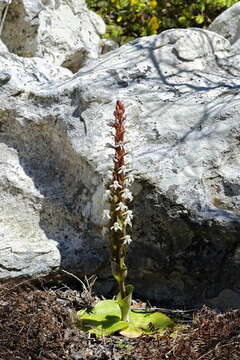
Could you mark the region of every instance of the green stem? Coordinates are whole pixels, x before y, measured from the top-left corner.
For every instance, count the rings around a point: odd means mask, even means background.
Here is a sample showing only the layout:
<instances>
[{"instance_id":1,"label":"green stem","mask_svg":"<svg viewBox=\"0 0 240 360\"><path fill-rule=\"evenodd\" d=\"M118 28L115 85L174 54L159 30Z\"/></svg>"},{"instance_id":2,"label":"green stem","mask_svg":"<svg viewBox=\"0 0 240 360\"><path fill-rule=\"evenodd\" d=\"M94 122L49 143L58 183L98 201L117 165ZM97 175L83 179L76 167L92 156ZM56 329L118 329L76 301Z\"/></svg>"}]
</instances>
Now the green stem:
<instances>
[{"instance_id":1,"label":"green stem","mask_svg":"<svg viewBox=\"0 0 240 360\"><path fill-rule=\"evenodd\" d=\"M126 295L125 282L125 281L122 277L121 275L121 279L118 284L119 286L119 291L121 295L121 298L124 299Z\"/></svg>"},{"instance_id":2,"label":"green stem","mask_svg":"<svg viewBox=\"0 0 240 360\"><path fill-rule=\"evenodd\" d=\"M127 270L126 266L124 262L124 257L122 253L122 249L123 250L121 245L118 245L114 252L113 250L112 257L112 273L118 284L120 294L122 299L124 299L126 295L125 281L127 274Z\"/></svg>"}]
</instances>

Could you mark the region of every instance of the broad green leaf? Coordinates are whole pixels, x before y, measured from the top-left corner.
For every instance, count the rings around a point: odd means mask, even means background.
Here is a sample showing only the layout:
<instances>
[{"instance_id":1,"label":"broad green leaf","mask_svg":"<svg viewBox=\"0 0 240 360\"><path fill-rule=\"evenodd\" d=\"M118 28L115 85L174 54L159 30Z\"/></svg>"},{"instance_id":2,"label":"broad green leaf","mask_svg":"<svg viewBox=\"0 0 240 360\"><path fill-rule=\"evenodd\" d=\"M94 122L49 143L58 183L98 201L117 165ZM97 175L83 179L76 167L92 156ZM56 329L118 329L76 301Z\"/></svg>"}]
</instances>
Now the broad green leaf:
<instances>
[{"instance_id":1,"label":"broad green leaf","mask_svg":"<svg viewBox=\"0 0 240 360\"><path fill-rule=\"evenodd\" d=\"M108 336L119 331L124 329L128 327L128 323L124 321L118 321L120 320L113 322L106 321L105 325L101 324L93 328L88 331L89 333L93 333L99 337L106 336Z\"/></svg>"},{"instance_id":2,"label":"broad green leaf","mask_svg":"<svg viewBox=\"0 0 240 360\"><path fill-rule=\"evenodd\" d=\"M121 311L119 306L117 302L113 300L104 300L98 302L95 306L92 312L87 312L83 310L78 312L77 316L79 321L78 320L78 325L82 331L87 331L90 333L94 333L98 336L107 336L113 333L123 329L127 327L128 323L124 321L121 321Z\"/></svg>"},{"instance_id":3,"label":"broad green leaf","mask_svg":"<svg viewBox=\"0 0 240 360\"><path fill-rule=\"evenodd\" d=\"M130 313L130 317L129 326L125 329L119 333L123 335L129 337L136 337L142 334L153 334L157 332L162 333L168 328L174 327L174 322L167 316L159 312L152 313L141 311L135 311L131 310Z\"/></svg>"},{"instance_id":4,"label":"broad green leaf","mask_svg":"<svg viewBox=\"0 0 240 360\"><path fill-rule=\"evenodd\" d=\"M130 338L135 338L141 336L143 334L143 330L138 328L138 327L135 326L131 323L129 323L127 328L120 331L120 334L123 336Z\"/></svg>"},{"instance_id":5,"label":"broad green leaf","mask_svg":"<svg viewBox=\"0 0 240 360\"><path fill-rule=\"evenodd\" d=\"M114 300L102 300L97 303L94 308L93 313L97 315L112 315L116 316L120 318L121 316L121 312L119 307L116 301Z\"/></svg>"},{"instance_id":6,"label":"broad green leaf","mask_svg":"<svg viewBox=\"0 0 240 360\"><path fill-rule=\"evenodd\" d=\"M78 325L82 331L86 331L90 333L94 333L98 336L107 336L119 331L121 335L129 337L137 337L143 334L161 333L168 328L174 327L175 323L167 316L159 312L151 313L144 311L131 310L128 311L129 317L129 322L120 320L122 313L118 300L104 300L98 302L91 313L84 310L79 311L77 315L78 319ZM123 303L122 306L128 308L128 304L120 299ZM131 293L132 289L130 285L128 289L129 293L125 300Z\"/></svg>"},{"instance_id":7,"label":"broad green leaf","mask_svg":"<svg viewBox=\"0 0 240 360\"><path fill-rule=\"evenodd\" d=\"M162 331L169 327L173 327L174 326L174 322L166 315L159 312L149 313L150 312L138 311L133 311L133 309L130 313L130 322L132 323L136 326L143 329L145 331L143 332L153 333L157 331ZM155 328L155 330L151 330L151 328Z\"/></svg>"}]
</instances>

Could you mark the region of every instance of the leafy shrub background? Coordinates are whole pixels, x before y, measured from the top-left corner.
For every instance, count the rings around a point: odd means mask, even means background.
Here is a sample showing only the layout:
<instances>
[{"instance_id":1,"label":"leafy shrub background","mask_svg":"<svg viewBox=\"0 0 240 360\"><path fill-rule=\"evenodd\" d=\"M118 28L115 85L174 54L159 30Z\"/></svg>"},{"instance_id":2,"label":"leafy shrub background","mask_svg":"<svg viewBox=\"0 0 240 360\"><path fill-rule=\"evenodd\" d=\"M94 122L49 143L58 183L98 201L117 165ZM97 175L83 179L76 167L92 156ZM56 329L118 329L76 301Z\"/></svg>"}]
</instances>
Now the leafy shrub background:
<instances>
[{"instance_id":1,"label":"leafy shrub background","mask_svg":"<svg viewBox=\"0 0 240 360\"><path fill-rule=\"evenodd\" d=\"M138 37L156 34L162 31L170 28L201 27L207 27L216 16L229 7L238 2L238 0L87 0L88 7L96 12L103 17L107 25L107 34L103 37L112 39L122 44Z\"/></svg>"}]
</instances>

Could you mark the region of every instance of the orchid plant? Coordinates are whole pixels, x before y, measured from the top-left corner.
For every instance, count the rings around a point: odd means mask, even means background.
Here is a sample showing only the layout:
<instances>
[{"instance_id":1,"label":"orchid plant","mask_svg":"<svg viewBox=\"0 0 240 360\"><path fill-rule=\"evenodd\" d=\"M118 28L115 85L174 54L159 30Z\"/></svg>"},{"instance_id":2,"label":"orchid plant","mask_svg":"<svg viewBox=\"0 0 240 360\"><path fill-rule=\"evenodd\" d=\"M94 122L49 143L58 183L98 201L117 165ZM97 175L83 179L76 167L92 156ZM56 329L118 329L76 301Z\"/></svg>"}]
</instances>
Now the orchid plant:
<instances>
[{"instance_id":1,"label":"orchid plant","mask_svg":"<svg viewBox=\"0 0 240 360\"><path fill-rule=\"evenodd\" d=\"M126 251L132 240L128 232L129 229L132 225L133 213L128 207L129 202L133 200L133 196L129 188L133 181L133 177L127 167L126 157L127 153L125 146L127 142L125 140L125 123L126 119L125 112L125 108L123 102L117 100L115 112L114 110L115 121L108 125L114 130L111 134L113 138L113 144L108 144L106 145L114 150L112 177L110 181L107 185L106 193L106 197L111 208L104 210L104 216L108 221L106 226L111 258L111 263L112 273L118 284L120 297L123 299L128 295L126 291L125 281L127 274L127 268L125 261Z\"/></svg>"},{"instance_id":2,"label":"orchid plant","mask_svg":"<svg viewBox=\"0 0 240 360\"><path fill-rule=\"evenodd\" d=\"M127 250L132 241L128 231L132 225L133 214L129 207L129 203L133 200L133 196L129 188L134 179L131 173L126 160L127 150L126 152L125 127L126 116L123 102L117 101L114 113L115 121L109 124L112 129L111 135L113 140L111 144L106 145L114 150L113 161L113 165L111 169L111 178L106 185L105 197L110 207L104 210L103 215L106 220L105 227L105 233L108 239L111 259L111 265L112 273L119 287L119 292L115 300L102 300L97 303L90 312L85 309L81 310L78 314L79 325L81 329L100 336L104 336L118 332L122 335L129 337L135 337L143 334L151 334L157 332L163 332L166 328L174 326L174 322L165 315L158 312L137 311L131 310L131 306L133 287L132 285L125 285L125 280L127 276L127 267L125 263L125 259Z\"/></svg>"}]
</instances>

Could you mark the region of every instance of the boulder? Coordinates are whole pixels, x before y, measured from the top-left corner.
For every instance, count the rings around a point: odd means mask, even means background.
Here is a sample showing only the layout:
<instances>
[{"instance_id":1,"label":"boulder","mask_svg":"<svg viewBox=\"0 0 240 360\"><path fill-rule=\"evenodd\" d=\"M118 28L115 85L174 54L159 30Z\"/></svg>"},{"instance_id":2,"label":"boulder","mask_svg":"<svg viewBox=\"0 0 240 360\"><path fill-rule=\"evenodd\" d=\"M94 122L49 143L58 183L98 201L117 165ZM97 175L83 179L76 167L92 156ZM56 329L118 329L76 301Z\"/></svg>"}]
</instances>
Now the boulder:
<instances>
[{"instance_id":1,"label":"boulder","mask_svg":"<svg viewBox=\"0 0 240 360\"><path fill-rule=\"evenodd\" d=\"M105 25L101 17L88 9L86 5L85 1L73 0L18 0L11 3L8 9L2 33L2 39L9 49L9 51L24 57L31 57L38 56L48 59L56 65L60 65L66 67L75 73L86 63L91 59L97 58L102 50L102 42L100 37L105 31Z\"/></svg>"},{"instance_id":2,"label":"boulder","mask_svg":"<svg viewBox=\"0 0 240 360\"><path fill-rule=\"evenodd\" d=\"M8 50L5 44L0 40L0 52L8 52Z\"/></svg>"},{"instance_id":3,"label":"boulder","mask_svg":"<svg viewBox=\"0 0 240 360\"><path fill-rule=\"evenodd\" d=\"M127 122L131 165L135 178L132 190L134 195L133 208L135 217L132 232L133 241L128 254L129 274L128 281L134 285L136 293L167 305L190 305L216 297L225 287L234 291L239 286L240 270L239 266L240 194L239 150L240 128L239 118L240 98L239 55L232 56L230 42L214 32L197 29L176 29L133 41L96 59L72 76L50 66L48 72L42 70L39 60L19 58L8 53L0 54L2 85L0 108L2 158L0 188L1 199L0 226L1 237L0 258L1 278L25 275L29 270L14 271L26 260L21 251L31 255L31 277L34 272L35 263L43 261L44 273L51 273L54 267L59 266L80 275L97 273L101 281L101 292L110 290L112 286L106 241L102 237L102 219L104 183L112 163L112 151L105 146L109 140L109 125L117 98L123 100L127 110ZM38 243L45 256L44 261L34 253ZM42 272L39 264L35 274ZM10 256L4 255L7 248ZM52 263L50 254L55 254Z\"/></svg>"},{"instance_id":4,"label":"boulder","mask_svg":"<svg viewBox=\"0 0 240 360\"><path fill-rule=\"evenodd\" d=\"M8 10L10 4L12 0L0 0L0 36L1 36L5 20ZM3 48L3 44L1 40L0 41L0 48L1 52Z\"/></svg>"},{"instance_id":5,"label":"boulder","mask_svg":"<svg viewBox=\"0 0 240 360\"><path fill-rule=\"evenodd\" d=\"M23 99L26 92L41 85L49 84L53 78L65 80L72 74L66 69L54 66L40 58L30 59L24 59L9 53L1 53L0 68L0 86L5 90L1 92L0 139L0 233L0 279L13 278L24 276L33 277L46 274L60 266L60 254L55 240L48 237L41 227L40 220L40 213L43 208L44 196L34 182L32 176L28 172L26 158L23 163L17 145L9 145L9 141L22 141L11 137L6 137L4 128L7 123L12 129L12 136L14 132L14 123L24 127L24 120L20 109L24 109L31 119L31 109L25 108ZM42 180L48 176L46 168L40 176ZM31 151L29 151L29 159L31 158ZM15 102L18 98L23 100ZM36 162L35 167L39 168Z\"/></svg>"},{"instance_id":6,"label":"boulder","mask_svg":"<svg viewBox=\"0 0 240 360\"><path fill-rule=\"evenodd\" d=\"M211 301L209 301L209 305L216 308L220 311L228 311L234 309L239 309L240 307L240 295L239 291L237 292L230 289L226 289L222 290L218 296L218 297L211 299Z\"/></svg>"},{"instance_id":7,"label":"boulder","mask_svg":"<svg viewBox=\"0 0 240 360\"><path fill-rule=\"evenodd\" d=\"M2 13L6 7L10 2L10 0L0 0L0 7L1 19L2 17Z\"/></svg>"},{"instance_id":8,"label":"boulder","mask_svg":"<svg viewBox=\"0 0 240 360\"><path fill-rule=\"evenodd\" d=\"M240 46L240 2L238 2L226 10L217 17L212 23L209 27L209 30L217 33L225 37L232 44L234 49L239 50Z\"/></svg>"}]
</instances>

